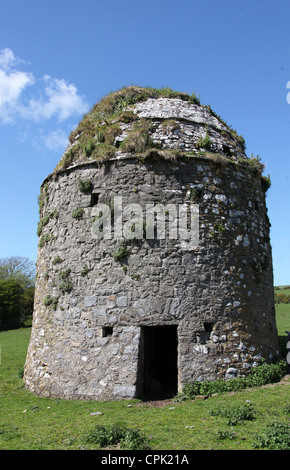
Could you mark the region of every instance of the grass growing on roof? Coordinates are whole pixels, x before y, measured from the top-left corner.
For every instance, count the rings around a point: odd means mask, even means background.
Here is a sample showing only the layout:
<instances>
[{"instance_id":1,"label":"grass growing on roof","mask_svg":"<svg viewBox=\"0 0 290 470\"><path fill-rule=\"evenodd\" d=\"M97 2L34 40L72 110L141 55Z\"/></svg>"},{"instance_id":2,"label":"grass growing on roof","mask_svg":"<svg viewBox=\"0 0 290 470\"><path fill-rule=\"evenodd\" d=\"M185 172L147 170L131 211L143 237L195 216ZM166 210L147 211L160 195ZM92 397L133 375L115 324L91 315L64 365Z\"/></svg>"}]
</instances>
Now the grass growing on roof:
<instances>
[{"instance_id":1,"label":"grass growing on roof","mask_svg":"<svg viewBox=\"0 0 290 470\"><path fill-rule=\"evenodd\" d=\"M116 138L121 132L120 123L134 123L127 138L121 145L120 151L129 152L144 152L146 149L157 146L151 142L149 132L150 128L149 119L146 126L143 119L139 120L130 107L138 102L145 101L150 98L177 98L193 104L201 105L195 93L191 95L181 92L175 91L168 87L158 89L154 88L134 86L129 86L108 94L97 103L93 107L83 118L77 127L70 135L69 140L72 145L65 153L63 157L55 169L55 171L67 168L76 161L80 162L89 159L87 158L95 159L100 162L107 160L115 155L117 148L115 145ZM209 106L203 106L210 112L226 126L228 135L244 150L244 138L240 136L217 115L212 110ZM207 149L210 143L207 138L205 144Z\"/></svg>"},{"instance_id":2,"label":"grass growing on roof","mask_svg":"<svg viewBox=\"0 0 290 470\"><path fill-rule=\"evenodd\" d=\"M104 123L108 124L112 122L112 120L121 120L125 117L134 120L134 115L128 113L128 114L124 116L130 106L138 102L145 101L149 98L158 98L162 97L171 98L178 98L191 103L200 104L199 100L195 94L189 95L186 93L174 91L168 87L159 89L134 86L128 86L130 87L125 87L118 91L113 92L102 98L99 102L95 104L90 112L86 114L75 130L71 134L69 138L70 142L73 143L78 135L85 132L93 134L97 125Z\"/></svg>"},{"instance_id":3,"label":"grass growing on roof","mask_svg":"<svg viewBox=\"0 0 290 470\"><path fill-rule=\"evenodd\" d=\"M151 124L150 120L146 119L140 119L134 123L129 133L127 138L121 143L120 148L123 152L136 153L138 154L144 152L148 148L155 147L149 135Z\"/></svg>"}]
</instances>

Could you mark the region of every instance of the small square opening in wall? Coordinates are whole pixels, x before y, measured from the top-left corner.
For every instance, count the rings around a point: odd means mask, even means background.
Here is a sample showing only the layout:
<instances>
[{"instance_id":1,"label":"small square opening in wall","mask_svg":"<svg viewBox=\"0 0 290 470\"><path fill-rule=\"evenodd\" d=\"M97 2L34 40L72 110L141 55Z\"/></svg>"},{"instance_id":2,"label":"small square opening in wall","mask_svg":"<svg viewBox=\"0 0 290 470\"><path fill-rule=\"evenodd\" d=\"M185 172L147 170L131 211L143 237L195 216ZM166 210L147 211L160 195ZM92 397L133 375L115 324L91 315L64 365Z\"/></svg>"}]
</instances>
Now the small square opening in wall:
<instances>
[{"instance_id":1,"label":"small square opening in wall","mask_svg":"<svg viewBox=\"0 0 290 470\"><path fill-rule=\"evenodd\" d=\"M92 193L91 195L91 199L90 206L92 207L98 204L99 200L99 194L97 193Z\"/></svg>"},{"instance_id":2,"label":"small square opening in wall","mask_svg":"<svg viewBox=\"0 0 290 470\"><path fill-rule=\"evenodd\" d=\"M102 337L111 337L113 333L113 327L103 327L102 330Z\"/></svg>"},{"instance_id":3,"label":"small square opening in wall","mask_svg":"<svg viewBox=\"0 0 290 470\"><path fill-rule=\"evenodd\" d=\"M214 323L209 322L205 322L204 324L204 328L206 332L211 332L213 329Z\"/></svg>"}]
</instances>

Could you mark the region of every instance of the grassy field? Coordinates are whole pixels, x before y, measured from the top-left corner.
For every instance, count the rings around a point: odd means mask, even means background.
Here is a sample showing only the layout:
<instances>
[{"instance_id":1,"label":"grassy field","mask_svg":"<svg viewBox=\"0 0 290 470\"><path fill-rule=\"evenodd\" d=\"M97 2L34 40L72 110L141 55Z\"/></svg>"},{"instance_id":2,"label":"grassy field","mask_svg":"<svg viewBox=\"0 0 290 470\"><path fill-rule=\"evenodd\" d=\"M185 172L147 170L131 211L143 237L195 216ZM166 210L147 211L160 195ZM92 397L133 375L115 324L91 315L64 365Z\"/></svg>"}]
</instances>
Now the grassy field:
<instances>
[{"instance_id":1,"label":"grassy field","mask_svg":"<svg viewBox=\"0 0 290 470\"><path fill-rule=\"evenodd\" d=\"M80 401L41 398L35 396L24 388L21 377L31 330L27 329L12 330L0 333L1 360L0 369L0 449L9 450L82 450L99 449L98 444L87 443L87 435L98 425L111 425L123 422L127 427L140 429L145 435L151 448L157 450L252 450L259 436L270 424L272 432L278 434L278 427L288 426L289 435L290 403L290 380L288 376L280 383L254 389L250 389L239 392L220 394L204 400L198 399L183 402L167 401L156 403L148 403L137 400L112 402ZM290 304L279 304L277 308L277 325L281 344L285 344L285 330L290 330ZM216 412L220 408L226 409L236 417L244 406L251 406L253 413L252 419L230 425L227 418ZM99 412L103 414L90 414Z\"/></svg>"},{"instance_id":2,"label":"grassy field","mask_svg":"<svg viewBox=\"0 0 290 470\"><path fill-rule=\"evenodd\" d=\"M288 286L278 286L275 288L275 292L278 293L284 293L286 295L290 295L290 287Z\"/></svg>"},{"instance_id":3,"label":"grassy field","mask_svg":"<svg viewBox=\"0 0 290 470\"><path fill-rule=\"evenodd\" d=\"M281 303L283 304L276 304L275 309L276 307L276 319L279 338L281 347L283 352L285 352L287 334L286 336L285 331L290 331L290 304L285 304ZM288 296L290 295L290 288L284 289L282 285L277 291L275 288L275 293L283 293Z\"/></svg>"}]
</instances>

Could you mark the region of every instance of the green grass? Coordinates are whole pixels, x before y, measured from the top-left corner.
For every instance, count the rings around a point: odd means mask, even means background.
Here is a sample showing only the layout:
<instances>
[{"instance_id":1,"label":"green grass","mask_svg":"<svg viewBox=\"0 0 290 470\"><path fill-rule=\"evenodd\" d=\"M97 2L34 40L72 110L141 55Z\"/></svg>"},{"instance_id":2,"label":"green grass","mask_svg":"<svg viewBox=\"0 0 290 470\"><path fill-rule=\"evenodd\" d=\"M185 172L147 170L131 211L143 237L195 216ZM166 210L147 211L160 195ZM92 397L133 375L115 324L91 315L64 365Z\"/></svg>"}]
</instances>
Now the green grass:
<instances>
[{"instance_id":1,"label":"green grass","mask_svg":"<svg viewBox=\"0 0 290 470\"><path fill-rule=\"evenodd\" d=\"M290 331L290 304L285 304L281 303L281 304L275 304L277 322L277 326L280 343L283 352L285 355L286 341L287 336L284 331ZM285 288L284 289L282 285L277 291L275 288L275 293L282 293L288 296L290 295L290 288Z\"/></svg>"},{"instance_id":2,"label":"green grass","mask_svg":"<svg viewBox=\"0 0 290 470\"><path fill-rule=\"evenodd\" d=\"M289 294L290 296L290 288L284 288L282 287L278 289L275 289L275 293L282 293L288 296Z\"/></svg>"},{"instance_id":3,"label":"green grass","mask_svg":"<svg viewBox=\"0 0 290 470\"><path fill-rule=\"evenodd\" d=\"M202 400L198 399L181 402L166 402L158 407L138 400L109 402L81 401L43 398L35 396L24 388L21 372L24 364L31 330L27 329L12 330L0 333L1 358L0 371L0 449L11 450L62 450L99 449L98 445L90 442L87 437L93 433L96 425L109 426L119 424L142 431L153 450L235 450L251 450L257 441L257 435L269 425L275 430L275 423L289 424L290 412L290 382L232 393L225 393ZM227 424L228 419L215 410L227 409L233 416L238 416L248 403L254 409L254 418L250 420L238 421L234 426ZM290 329L290 304L277 306L277 323L279 335L285 337L284 329ZM90 415L100 411L103 415Z\"/></svg>"},{"instance_id":4,"label":"green grass","mask_svg":"<svg viewBox=\"0 0 290 470\"><path fill-rule=\"evenodd\" d=\"M284 336L285 336L285 330L290 330L290 304L276 304L275 308L276 310L276 316L279 321L278 320L277 325L278 333L279 337Z\"/></svg>"},{"instance_id":5,"label":"green grass","mask_svg":"<svg viewBox=\"0 0 290 470\"><path fill-rule=\"evenodd\" d=\"M290 304L277 304L275 305L276 313L276 318L280 320L278 321L277 322L277 327L280 345L283 353L285 354L286 350L286 342L287 336L285 332L286 331L290 331Z\"/></svg>"}]
</instances>

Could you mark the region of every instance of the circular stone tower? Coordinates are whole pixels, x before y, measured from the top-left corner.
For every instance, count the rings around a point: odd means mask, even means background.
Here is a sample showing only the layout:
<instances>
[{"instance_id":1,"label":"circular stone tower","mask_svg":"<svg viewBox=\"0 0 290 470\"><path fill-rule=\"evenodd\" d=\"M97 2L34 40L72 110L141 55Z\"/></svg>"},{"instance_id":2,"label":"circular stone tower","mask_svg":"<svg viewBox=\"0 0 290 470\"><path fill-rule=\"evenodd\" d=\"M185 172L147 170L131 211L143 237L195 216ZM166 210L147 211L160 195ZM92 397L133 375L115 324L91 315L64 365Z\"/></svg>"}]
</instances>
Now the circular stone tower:
<instances>
[{"instance_id":1,"label":"circular stone tower","mask_svg":"<svg viewBox=\"0 0 290 470\"><path fill-rule=\"evenodd\" d=\"M275 319L272 262L265 194L269 184L262 174L263 167L258 158L247 158L244 149L244 140L207 106L202 106L196 97L166 89L128 87L105 97L87 114L70 137L70 143L55 171L44 180L39 198L40 218L38 229L39 240L34 318L24 375L25 383L28 389L41 396L88 399L120 399L145 396L155 392L163 396L176 393L188 381L243 376L263 360L271 361L280 354ZM186 213L185 231L180 229Z\"/></svg>"}]
</instances>

